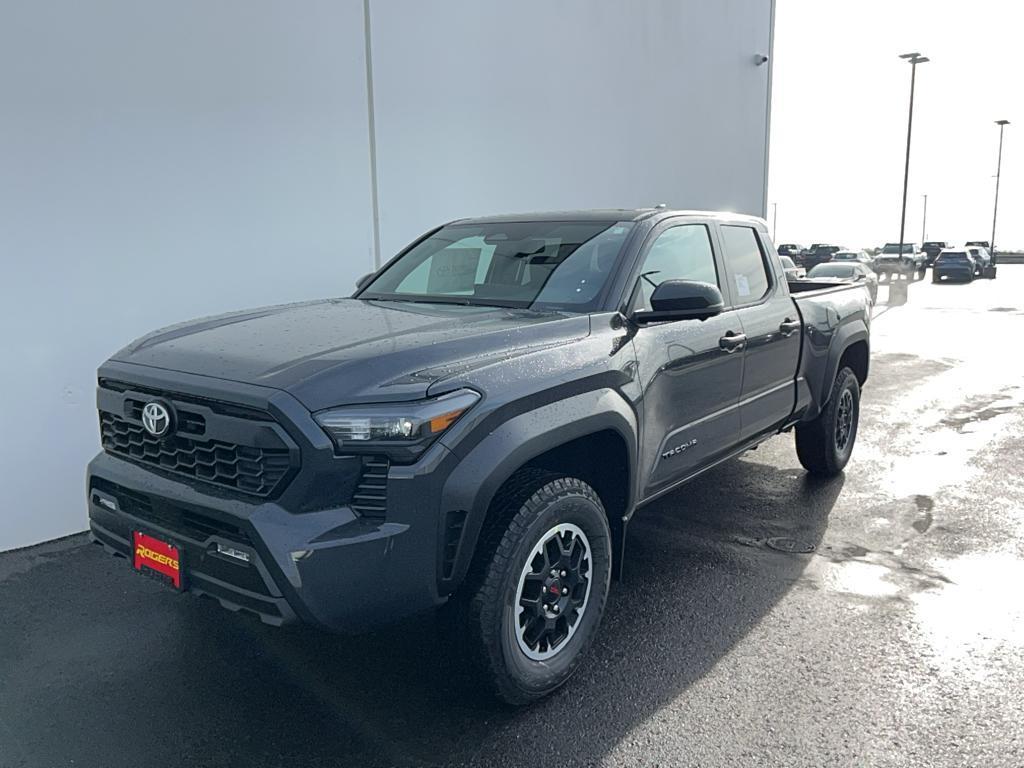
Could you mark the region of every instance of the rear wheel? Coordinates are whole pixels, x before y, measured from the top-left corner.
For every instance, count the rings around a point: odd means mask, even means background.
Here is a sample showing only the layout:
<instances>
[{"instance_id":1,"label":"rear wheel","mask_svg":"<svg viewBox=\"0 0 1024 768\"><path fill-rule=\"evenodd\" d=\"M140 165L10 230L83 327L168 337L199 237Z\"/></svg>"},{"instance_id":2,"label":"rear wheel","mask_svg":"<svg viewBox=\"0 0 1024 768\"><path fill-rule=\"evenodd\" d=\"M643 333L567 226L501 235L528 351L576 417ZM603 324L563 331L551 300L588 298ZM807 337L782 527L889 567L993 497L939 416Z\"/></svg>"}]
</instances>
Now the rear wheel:
<instances>
[{"instance_id":1,"label":"rear wheel","mask_svg":"<svg viewBox=\"0 0 1024 768\"><path fill-rule=\"evenodd\" d=\"M799 423L796 427L796 449L801 464L810 474L829 477L839 474L848 462L852 452L858 427L860 390L856 376L848 366L838 372L828 402L818 417L811 421Z\"/></svg>"},{"instance_id":2,"label":"rear wheel","mask_svg":"<svg viewBox=\"0 0 1024 768\"><path fill-rule=\"evenodd\" d=\"M603 613L609 588L611 569L611 535L606 512L596 492L582 480L528 468L517 473L499 492L502 497L490 512L469 581L463 621L473 654L496 695L510 704L526 704L546 696L566 682L576 670L595 635Z\"/></svg>"}]
</instances>

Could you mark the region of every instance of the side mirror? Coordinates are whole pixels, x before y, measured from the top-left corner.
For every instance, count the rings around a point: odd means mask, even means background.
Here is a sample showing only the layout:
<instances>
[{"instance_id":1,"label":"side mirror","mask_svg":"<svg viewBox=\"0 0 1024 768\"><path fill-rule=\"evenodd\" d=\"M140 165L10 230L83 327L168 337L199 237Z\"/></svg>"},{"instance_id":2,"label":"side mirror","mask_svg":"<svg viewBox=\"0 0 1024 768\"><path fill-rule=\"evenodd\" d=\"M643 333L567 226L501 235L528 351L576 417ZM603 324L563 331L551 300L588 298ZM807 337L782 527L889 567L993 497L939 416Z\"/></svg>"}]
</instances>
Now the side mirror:
<instances>
[{"instance_id":1,"label":"side mirror","mask_svg":"<svg viewBox=\"0 0 1024 768\"><path fill-rule=\"evenodd\" d=\"M360 277L356 282L356 291L360 290L371 281L375 273L368 273Z\"/></svg>"},{"instance_id":2,"label":"side mirror","mask_svg":"<svg viewBox=\"0 0 1024 768\"><path fill-rule=\"evenodd\" d=\"M633 316L634 321L638 323L692 319L704 320L721 313L724 308L724 300L720 291L716 286L704 282L684 280L665 280L656 287L651 297L651 310L636 311Z\"/></svg>"}]
</instances>

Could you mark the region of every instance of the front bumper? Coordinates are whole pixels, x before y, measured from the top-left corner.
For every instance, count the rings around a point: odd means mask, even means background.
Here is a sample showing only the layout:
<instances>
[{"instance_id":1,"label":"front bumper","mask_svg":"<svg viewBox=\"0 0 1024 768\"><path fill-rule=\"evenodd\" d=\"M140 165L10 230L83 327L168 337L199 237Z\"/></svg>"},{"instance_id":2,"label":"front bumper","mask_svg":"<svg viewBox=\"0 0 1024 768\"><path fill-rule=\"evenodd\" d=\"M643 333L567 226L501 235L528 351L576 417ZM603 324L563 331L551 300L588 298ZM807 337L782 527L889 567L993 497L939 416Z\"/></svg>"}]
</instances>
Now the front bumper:
<instances>
[{"instance_id":1,"label":"front bumper","mask_svg":"<svg viewBox=\"0 0 1024 768\"><path fill-rule=\"evenodd\" d=\"M297 619L335 631L356 632L433 607L445 600L437 593L437 517L429 512L429 495L421 485L413 497L408 483L395 483L389 490L389 508L386 520L367 521L346 505L298 515L271 501L254 504L202 492L190 484L169 478L102 452L88 466L88 501L91 538L110 552L131 559L131 531L139 530L180 546L187 591L216 598L225 609L250 612L268 624L281 625ZM218 543L249 555L248 562L217 552Z\"/></svg>"}]
</instances>

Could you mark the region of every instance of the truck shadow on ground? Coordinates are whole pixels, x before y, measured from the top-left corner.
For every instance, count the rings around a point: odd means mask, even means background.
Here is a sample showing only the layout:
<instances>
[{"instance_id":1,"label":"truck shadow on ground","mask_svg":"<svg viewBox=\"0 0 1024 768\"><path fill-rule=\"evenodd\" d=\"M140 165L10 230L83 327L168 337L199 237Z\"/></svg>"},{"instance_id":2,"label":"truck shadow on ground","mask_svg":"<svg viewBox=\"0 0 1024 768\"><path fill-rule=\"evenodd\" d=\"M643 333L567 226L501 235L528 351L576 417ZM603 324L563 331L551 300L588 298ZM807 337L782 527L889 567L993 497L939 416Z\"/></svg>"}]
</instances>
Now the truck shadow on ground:
<instances>
[{"instance_id":1,"label":"truck shadow on ground","mask_svg":"<svg viewBox=\"0 0 1024 768\"><path fill-rule=\"evenodd\" d=\"M445 632L428 619L360 638L338 638L302 630L280 633L253 626L251 639L299 686L326 710L319 717L297 719L288 734L289 752L309 749L304 758L368 765L522 764L523 755L551 753L552 722L575 725L556 729L565 762L594 763L659 708L680 696L758 623L799 578L810 556L774 551L765 543L789 542L806 551L819 545L844 479L816 483L800 470L782 471L750 461L732 462L638 513L630 530L624 581L614 585L601 633L583 669L569 685L546 701L525 710L505 709L485 697ZM246 694L264 700L268 717L276 719L289 711L284 691L251 687ZM273 753L279 744L262 743L241 761L251 765Z\"/></svg>"},{"instance_id":2,"label":"truck shadow on ground","mask_svg":"<svg viewBox=\"0 0 1024 768\"><path fill-rule=\"evenodd\" d=\"M86 545L0 586L13 621L0 636L0 736L14 765L135 765L141 748L165 765L325 766L522 765L532 755L557 756L561 765L595 763L668 702L685 703L686 692L771 611L803 573L810 555L775 551L765 544L790 541L796 551L818 547L844 479L816 483L798 469L782 470L762 464L751 458L730 462L637 513L630 529L624 582L614 584L600 636L576 678L549 699L522 711L502 707L486 697L447 632L430 616L361 638L337 637L306 628L273 629L204 601L180 596L130 573L123 562Z\"/></svg>"}]
</instances>

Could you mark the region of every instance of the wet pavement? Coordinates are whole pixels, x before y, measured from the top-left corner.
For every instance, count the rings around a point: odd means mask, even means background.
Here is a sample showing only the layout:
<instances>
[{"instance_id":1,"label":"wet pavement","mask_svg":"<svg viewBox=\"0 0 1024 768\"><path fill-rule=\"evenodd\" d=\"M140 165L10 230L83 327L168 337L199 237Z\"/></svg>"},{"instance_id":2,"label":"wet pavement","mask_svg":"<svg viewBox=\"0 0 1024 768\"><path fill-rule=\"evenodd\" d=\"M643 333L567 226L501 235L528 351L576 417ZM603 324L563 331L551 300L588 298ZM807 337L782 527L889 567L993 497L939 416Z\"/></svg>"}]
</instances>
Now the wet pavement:
<instances>
[{"instance_id":1,"label":"wet pavement","mask_svg":"<svg viewBox=\"0 0 1024 768\"><path fill-rule=\"evenodd\" d=\"M255 766L429 765L790 766L1024 766L1024 310L1024 266L1006 265L996 280L963 285L911 284L906 305L888 308L883 285L873 331L873 360L854 457L843 478L814 483L801 471L789 436L781 436L639 512L630 530L625 582L614 587L600 638L577 678L550 699L527 710L507 710L481 697L463 663L429 618L360 638L339 638L300 628L274 630L198 599L174 595L78 538L0 556L0 766L244 765Z\"/></svg>"}]
</instances>

